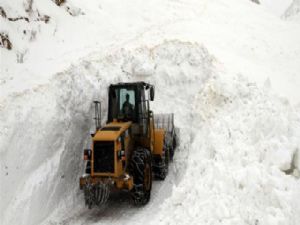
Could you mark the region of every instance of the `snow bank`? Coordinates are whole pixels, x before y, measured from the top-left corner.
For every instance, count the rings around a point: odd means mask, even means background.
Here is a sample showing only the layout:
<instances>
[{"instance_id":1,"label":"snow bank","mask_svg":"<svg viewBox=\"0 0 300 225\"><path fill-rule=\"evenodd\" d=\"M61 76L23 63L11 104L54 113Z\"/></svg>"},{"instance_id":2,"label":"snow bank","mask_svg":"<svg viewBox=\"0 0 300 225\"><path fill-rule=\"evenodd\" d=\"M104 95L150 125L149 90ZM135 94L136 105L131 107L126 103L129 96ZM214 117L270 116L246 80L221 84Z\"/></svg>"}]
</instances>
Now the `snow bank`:
<instances>
[{"instance_id":1,"label":"snow bank","mask_svg":"<svg viewBox=\"0 0 300 225\"><path fill-rule=\"evenodd\" d=\"M90 115L91 105L89 100L93 98L92 86L81 71L70 69L69 73L57 74L48 85L38 87L23 93L17 93L1 103L0 123L4 130L0 135L1 149L1 182L6 183L1 188L1 211L4 224L38 224L40 220L46 216L48 212L54 209L59 200L69 195L74 189L72 184L76 181L81 170L81 152L75 150L83 147L90 127Z\"/></svg>"},{"instance_id":2,"label":"snow bank","mask_svg":"<svg viewBox=\"0 0 300 225\"><path fill-rule=\"evenodd\" d=\"M156 223L163 224L279 224L296 224L300 219L300 203L295 199L300 199L299 162L295 165L293 158L294 154L299 154L300 140L300 117L299 111L290 106L285 100L274 97L268 87L262 90L241 76L237 76L234 80L218 77L211 78L199 92L194 104L196 114L193 128L199 131L192 145L185 175L181 182L173 191L172 197L166 200L161 209L163 213ZM290 176L284 172L293 167Z\"/></svg>"}]
</instances>

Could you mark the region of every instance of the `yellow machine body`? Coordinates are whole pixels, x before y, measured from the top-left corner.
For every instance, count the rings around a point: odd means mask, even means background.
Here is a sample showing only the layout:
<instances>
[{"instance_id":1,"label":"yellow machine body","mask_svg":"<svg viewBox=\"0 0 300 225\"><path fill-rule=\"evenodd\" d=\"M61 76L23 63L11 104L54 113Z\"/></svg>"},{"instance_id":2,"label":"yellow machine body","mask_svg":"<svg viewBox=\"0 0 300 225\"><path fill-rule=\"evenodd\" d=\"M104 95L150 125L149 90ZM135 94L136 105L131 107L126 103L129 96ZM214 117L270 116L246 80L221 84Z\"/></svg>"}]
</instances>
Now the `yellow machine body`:
<instances>
[{"instance_id":1,"label":"yellow machine body","mask_svg":"<svg viewBox=\"0 0 300 225\"><path fill-rule=\"evenodd\" d=\"M153 122L151 127L149 125L149 137L140 137L139 140L135 140L131 135L129 131L133 122L120 122L114 121L109 123L102 128L106 129L112 127L119 127L120 129L115 131L113 130L106 131L100 130L96 132L92 140L93 142L91 150L92 150L91 159L91 172L90 176L84 176L80 178L80 189L88 182L94 184L101 182L112 182L117 189L126 189L131 190L133 187L133 177L125 171L124 165L127 165L132 151L134 146L134 142L139 141L140 145L149 149L153 155L160 156L163 154L164 142L165 134L165 130L161 128L155 130ZM114 173L109 173L107 172L103 173L95 172L94 169L94 142L99 141L114 141ZM117 152L122 150L120 138L124 134L124 141L125 147L123 150L128 154L118 159Z\"/></svg>"}]
</instances>

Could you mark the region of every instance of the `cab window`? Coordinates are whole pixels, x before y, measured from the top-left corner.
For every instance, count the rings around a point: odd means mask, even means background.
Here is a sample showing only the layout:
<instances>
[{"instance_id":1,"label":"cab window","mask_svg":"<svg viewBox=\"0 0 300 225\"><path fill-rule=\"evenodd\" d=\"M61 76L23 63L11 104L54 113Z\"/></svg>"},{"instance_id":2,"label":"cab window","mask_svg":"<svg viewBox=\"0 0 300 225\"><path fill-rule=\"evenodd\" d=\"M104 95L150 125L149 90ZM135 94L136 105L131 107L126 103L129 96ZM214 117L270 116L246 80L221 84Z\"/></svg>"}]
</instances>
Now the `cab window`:
<instances>
[{"instance_id":1,"label":"cab window","mask_svg":"<svg viewBox=\"0 0 300 225\"><path fill-rule=\"evenodd\" d=\"M114 90L113 89L112 98L112 110L114 117L120 120L134 120L136 116L135 115L135 111L136 107L135 102L135 90L133 89L123 88L119 88Z\"/></svg>"}]
</instances>

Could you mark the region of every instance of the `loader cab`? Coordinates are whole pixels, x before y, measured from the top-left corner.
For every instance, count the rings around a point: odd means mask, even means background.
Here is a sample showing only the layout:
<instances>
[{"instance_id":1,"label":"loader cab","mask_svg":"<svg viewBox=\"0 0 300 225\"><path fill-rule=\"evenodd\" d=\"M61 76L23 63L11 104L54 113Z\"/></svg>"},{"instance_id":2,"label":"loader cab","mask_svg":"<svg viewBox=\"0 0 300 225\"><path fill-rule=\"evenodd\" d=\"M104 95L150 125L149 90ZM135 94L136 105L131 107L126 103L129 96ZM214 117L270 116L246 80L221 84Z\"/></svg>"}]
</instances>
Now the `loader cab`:
<instances>
[{"instance_id":1,"label":"loader cab","mask_svg":"<svg viewBox=\"0 0 300 225\"><path fill-rule=\"evenodd\" d=\"M150 113L150 106L149 101L154 101L154 86L151 85L144 82L137 82L135 83L119 83L114 85L110 85L109 90L109 101L108 118L108 122L116 121L123 122L131 121L134 124L139 124L139 127L143 130L143 134L147 133L147 129Z\"/></svg>"}]
</instances>

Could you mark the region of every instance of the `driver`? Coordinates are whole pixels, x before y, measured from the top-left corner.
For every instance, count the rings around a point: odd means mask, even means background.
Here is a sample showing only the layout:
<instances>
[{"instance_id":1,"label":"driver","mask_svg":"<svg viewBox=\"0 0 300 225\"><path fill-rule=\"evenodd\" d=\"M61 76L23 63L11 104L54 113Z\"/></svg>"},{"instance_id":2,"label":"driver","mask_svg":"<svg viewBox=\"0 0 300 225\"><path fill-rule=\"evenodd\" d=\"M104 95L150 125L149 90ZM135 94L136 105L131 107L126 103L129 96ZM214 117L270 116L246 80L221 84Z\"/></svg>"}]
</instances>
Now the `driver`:
<instances>
[{"instance_id":1,"label":"driver","mask_svg":"<svg viewBox=\"0 0 300 225\"><path fill-rule=\"evenodd\" d=\"M126 118L131 118L133 113L133 106L129 101L130 97L129 94L126 94L126 100L123 104L122 109L123 114L125 117Z\"/></svg>"}]
</instances>

